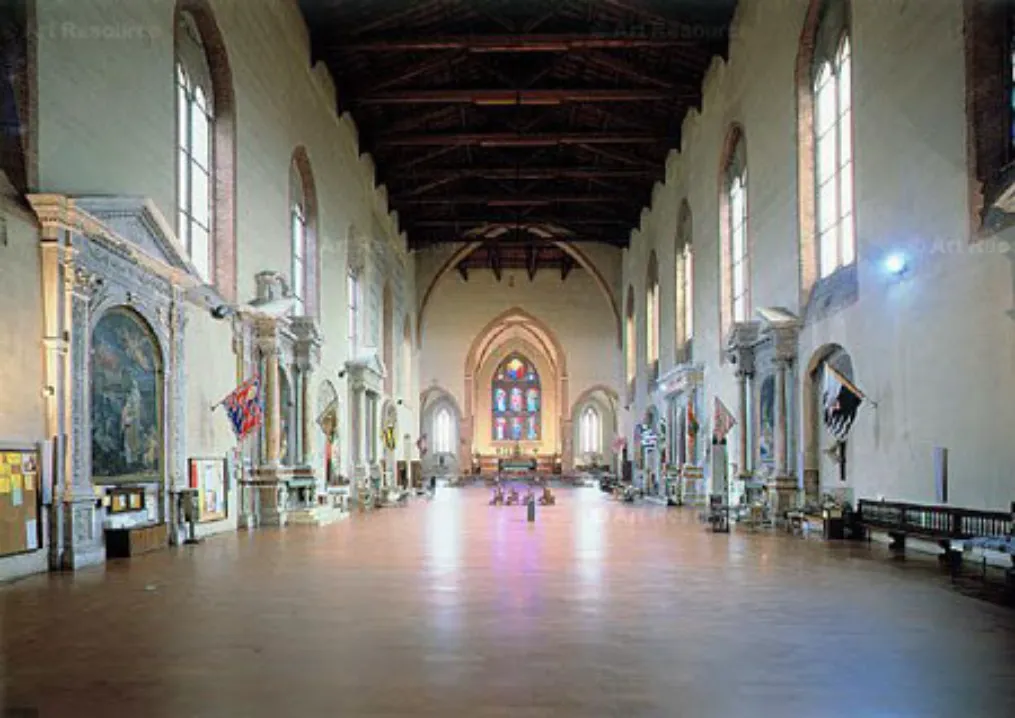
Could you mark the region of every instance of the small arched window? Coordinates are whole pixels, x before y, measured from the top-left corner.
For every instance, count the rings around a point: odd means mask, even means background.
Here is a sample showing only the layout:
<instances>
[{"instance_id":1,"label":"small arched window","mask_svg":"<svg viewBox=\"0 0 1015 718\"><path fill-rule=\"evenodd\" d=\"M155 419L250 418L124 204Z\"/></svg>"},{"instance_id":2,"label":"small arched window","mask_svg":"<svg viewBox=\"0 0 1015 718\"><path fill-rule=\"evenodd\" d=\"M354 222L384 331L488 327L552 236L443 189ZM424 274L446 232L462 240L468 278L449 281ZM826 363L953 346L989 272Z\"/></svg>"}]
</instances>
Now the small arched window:
<instances>
[{"instance_id":1,"label":"small arched window","mask_svg":"<svg viewBox=\"0 0 1015 718\"><path fill-rule=\"evenodd\" d=\"M675 319L678 361L689 361L689 344L693 336L694 301L693 292L692 220L690 209L685 200L682 205L678 222L675 269L676 293Z\"/></svg>"},{"instance_id":2,"label":"small arched window","mask_svg":"<svg viewBox=\"0 0 1015 718\"><path fill-rule=\"evenodd\" d=\"M625 323L626 377L629 385L634 382L636 373L636 346L634 312L634 292L633 287L629 286L628 290Z\"/></svg>"},{"instance_id":3,"label":"small arched window","mask_svg":"<svg viewBox=\"0 0 1015 718\"><path fill-rule=\"evenodd\" d=\"M817 34L812 77L814 119L815 215L819 273L819 278L827 277L839 268L853 264L856 255L855 242L853 183L852 83L850 39L848 32L848 4L840 0L825 2Z\"/></svg>"},{"instance_id":4,"label":"small arched window","mask_svg":"<svg viewBox=\"0 0 1015 718\"><path fill-rule=\"evenodd\" d=\"M659 358L659 293L658 262L654 250L650 255L647 272L646 291L646 359L651 375L657 374Z\"/></svg>"},{"instance_id":5,"label":"small arched window","mask_svg":"<svg viewBox=\"0 0 1015 718\"><path fill-rule=\"evenodd\" d=\"M292 293L295 299L294 314L298 316L307 316L308 292L308 212L303 182L295 161L291 164L290 179L290 225Z\"/></svg>"},{"instance_id":6,"label":"small arched window","mask_svg":"<svg viewBox=\"0 0 1015 718\"><path fill-rule=\"evenodd\" d=\"M435 453L449 453L453 452L454 440L454 422L450 408L446 406L442 406L435 412L434 416L432 429L433 439L433 445Z\"/></svg>"},{"instance_id":7,"label":"small arched window","mask_svg":"<svg viewBox=\"0 0 1015 718\"><path fill-rule=\"evenodd\" d=\"M580 445L580 452L584 454L602 453L602 425L600 413L595 407L590 405L585 408L581 414L579 431Z\"/></svg>"},{"instance_id":8,"label":"small arched window","mask_svg":"<svg viewBox=\"0 0 1015 718\"><path fill-rule=\"evenodd\" d=\"M200 277L207 282L212 282L212 224L213 220L212 191L215 180L213 170L213 137L215 106L211 73L205 48L193 17L190 13L182 12L178 15L176 78L178 115L177 120L177 152L178 156L177 197L177 229L178 237Z\"/></svg>"},{"instance_id":9,"label":"small arched window","mask_svg":"<svg viewBox=\"0 0 1015 718\"><path fill-rule=\"evenodd\" d=\"M742 322L747 320L749 315L749 280L750 264L748 240L747 169L743 138L739 137L730 158L726 173L726 221L728 229L729 275L729 304L733 322Z\"/></svg>"}]
</instances>

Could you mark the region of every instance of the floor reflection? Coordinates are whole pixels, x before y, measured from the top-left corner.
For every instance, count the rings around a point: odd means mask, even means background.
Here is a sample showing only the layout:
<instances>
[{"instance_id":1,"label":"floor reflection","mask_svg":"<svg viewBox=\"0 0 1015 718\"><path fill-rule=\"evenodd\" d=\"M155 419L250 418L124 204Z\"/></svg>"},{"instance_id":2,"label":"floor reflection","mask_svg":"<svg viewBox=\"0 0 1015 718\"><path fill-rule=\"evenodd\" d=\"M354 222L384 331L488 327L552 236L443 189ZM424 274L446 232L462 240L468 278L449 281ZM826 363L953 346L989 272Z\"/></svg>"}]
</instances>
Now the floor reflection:
<instances>
[{"instance_id":1,"label":"floor reflection","mask_svg":"<svg viewBox=\"0 0 1015 718\"><path fill-rule=\"evenodd\" d=\"M1015 715L1015 613L959 595L937 572L889 560L876 547L840 545L767 534L712 535L698 523L694 511L613 502L596 489L557 489L558 505L537 508L536 522L527 521L526 506L490 507L488 489L439 489L433 500L361 515L328 528L242 533L74 575L39 576L0 589L0 707L37 707L43 716L356 716L692 716L696 718L751 716L894 716Z\"/></svg>"}]
</instances>

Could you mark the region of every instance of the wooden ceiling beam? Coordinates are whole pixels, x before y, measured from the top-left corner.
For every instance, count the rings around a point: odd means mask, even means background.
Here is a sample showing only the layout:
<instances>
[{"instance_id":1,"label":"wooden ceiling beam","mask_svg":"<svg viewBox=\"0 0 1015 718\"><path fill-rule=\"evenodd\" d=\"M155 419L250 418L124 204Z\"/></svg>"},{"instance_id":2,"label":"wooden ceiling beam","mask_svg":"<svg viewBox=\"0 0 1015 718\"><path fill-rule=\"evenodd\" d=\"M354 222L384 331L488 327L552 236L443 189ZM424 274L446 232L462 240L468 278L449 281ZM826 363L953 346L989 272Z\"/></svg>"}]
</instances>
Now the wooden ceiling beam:
<instances>
[{"instance_id":1,"label":"wooden ceiling beam","mask_svg":"<svg viewBox=\"0 0 1015 718\"><path fill-rule=\"evenodd\" d=\"M388 175L391 179L411 180L429 180L450 178L479 178L493 180L537 180L570 179L584 180L592 178L657 180L665 176L665 167L617 168L586 166L517 167L477 167L425 168L408 172L396 164L391 166ZM419 194L418 188L413 190L411 194Z\"/></svg>"},{"instance_id":2,"label":"wooden ceiling beam","mask_svg":"<svg viewBox=\"0 0 1015 718\"><path fill-rule=\"evenodd\" d=\"M444 146L449 145L489 147L523 147L595 144L661 144L672 140L665 135L651 133L621 132L609 132L591 133L571 132L522 134L506 132L457 132L453 133L428 133L387 136L377 140L378 146Z\"/></svg>"},{"instance_id":3,"label":"wooden ceiling beam","mask_svg":"<svg viewBox=\"0 0 1015 718\"><path fill-rule=\"evenodd\" d=\"M557 204L583 204L594 203L623 204L634 204L630 197L611 194L577 194L573 195L555 194L538 194L526 195L453 195L434 197L426 197L395 195L390 198L391 205L448 205L467 204L484 205L492 207L543 206Z\"/></svg>"},{"instance_id":4,"label":"wooden ceiling beam","mask_svg":"<svg viewBox=\"0 0 1015 718\"><path fill-rule=\"evenodd\" d=\"M683 91L654 88L617 88L613 89L540 89L518 90L486 89L467 90L453 89L444 90L410 89L377 93L357 98L354 102L364 105L434 104L470 104L487 107L513 107L521 105L539 106L572 103L609 103L695 100L697 95L694 91Z\"/></svg>"},{"instance_id":5,"label":"wooden ceiling beam","mask_svg":"<svg viewBox=\"0 0 1015 718\"><path fill-rule=\"evenodd\" d=\"M557 53L587 50L698 47L702 41L693 37L628 35L583 33L545 34L528 33L524 34L502 34L455 36L413 37L398 39L355 40L331 42L322 48L322 54L351 52L382 53L445 51L452 50L474 53Z\"/></svg>"},{"instance_id":6,"label":"wooden ceiling beam","mask_svg":"<svg viewBox=\"0 0 1015 718\"><path fill-rule=\"evenodd\" d=\"M501 217L478 217L474 218L465 218L407 221L411 226L418 229L452 229L462 231L478 228L486 230L499 229L516 229L520 230L543 229L565 230L578 227L631 227L630 222L620 219L581 219L561 217L530 218L524 221L517 221Z\"/></svg>"}]
</instances>

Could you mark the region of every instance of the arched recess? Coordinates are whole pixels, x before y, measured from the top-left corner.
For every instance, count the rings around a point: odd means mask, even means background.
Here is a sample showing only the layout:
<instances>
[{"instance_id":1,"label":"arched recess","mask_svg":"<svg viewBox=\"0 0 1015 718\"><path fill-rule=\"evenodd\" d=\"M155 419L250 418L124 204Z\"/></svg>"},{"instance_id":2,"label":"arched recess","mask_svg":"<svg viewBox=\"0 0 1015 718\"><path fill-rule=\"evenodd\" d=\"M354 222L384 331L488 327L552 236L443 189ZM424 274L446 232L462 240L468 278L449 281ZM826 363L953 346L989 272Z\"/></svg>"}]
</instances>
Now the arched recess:
<instances>
[{"instance_id":1,"label":"arched recess","mask_svg":"<svg viewBox=\"0 0 1015 718\"><path fill-rule=\"evenodd\" d=\"M119 305L102 312L92 330L90 373L91 408L89 417L91 450L91 479L95 484L164 480L166 422L163 353L158 337L146 319L129 307Z\"/></svg>"},{"instance_id":2,"label":"arched recess","mask_svg":"<svg viewBox=\"0 0 1015 718\"><path fill-rule=\"evenodd\" d=\"M212 158L213 204L211 233L213 246L212 255L214 285L226 299L233 301L237 299L235 211L236 183L236 103L229 58L225 42L208 0L177 0L174 17L175 42L177 47L188 15L199 35L206 55L214 96L214 111Z\"/></svg>"},{"instance_id":3,"label":"arched recess","mask_svg":"<svg viewBox=\"0 0 1015 718\"><path fill-rule=\"evenodd\" d=\"M828 485L841 483L838 466L830 451L834 446L834 439L824 426L823 405L824 366L828 364L851 382L855 376L851 357L842 346L833 343L821 346L812 355L807 367L807 371L802 380L805 385L802 392L803 400L804 498L805 504L817 506L820 500L822 484ZM849 442L846 442L846 459L847 473L851 454Z\"/></svg>"},{"instance_id":4,"label":"arched recess","mask_svg":"<svg viewBox=\"0 0 1015 718\"><path fill-rule=\"evenodd\" d=\"M420 395L420 436L426 436L428 451L421 459L422 469L425 476L453 476L459 474L460 458L463 454L461 434L462 416L461 408L452 394L442 387L433 385ZM437 419L445 411L451 418L451 451L443 451L437 440Z\"/></svg>"},{"instance_id":5,"label":"arched recess","mask_svg":"<svg viewBox=\"0 0 1015 718\"><path fill-rule=\"evenodd\" d=\"M575 446L574 463L578 466L587 465L591 457L583 455L581 443L581 418L587 407L592 406L598 411L601 423L601 448L599 452L601 460L606 466L611 466L613 459L613 441L618 434L619 420L619 399L616 391L602 383L586 388L574 402L570 410L572 430L572 440Z\"/></svg>"},{"instance_id":6,"label":"arched recess","mask_svg":"<svg viewBox=\"0 0 1015 718\"><path fill-rule=\"evenodd\" d=\"M321 475L325 484L335 484L339 482L341 462L340 448L341 444L339 423L338 396L337 392L331 381L324 379L318 387L316 414L318 418L317 425L318 441L314 444L321 447Z\"/></svg>"},{"instance_id":7,"label":"arched recess","mask_svg":"<svg viewBox=\"0 0 1015 718\"><path fill-rule=\"evenodd\" d=\"M574 244L564 241L552 241L552 243L566 253L590 274L609 306L615 321L618 348L622 345L621 320L619 308L609 284L592 261ZM482 246L483 242L472 242L463 246L448 258L441 266L430 281L423 295L417 315L416 337L417 345L422 347L422 334L426 310L436 288L442 279L467 257Z\"/></svg>"},{"instance_id":8,"label":"arched recess","mask_svg":"<svg viewBox=\"0 0 1015 718\"><path fill-rule=\"evenodd\" d=\"M544 322L520 308L513 308L502 313L490 321L475 337L466 356L464 368L464 410L461 434L465 450L490 450L490 382L496 365L513 351L517 351L534 363L541 377L543 396L543 435L539 444L543 452L560 451L563 438L563 453L566 460L570 443L570 420L566 427L562 422L562 411L569 406L569 383L566 355L557 337Z\"/></svg>"},{"instance_id":9,"label":"arched recess","mask_svg":"<svg viewBox=\"0 0 1015 718\"><path fill-rule=\"evenodd\" d=\"M320 259L318 237L318 205L315 182L307 152L304 146L300 145L294 149L291 162L291 168L301 190L303 215L303 225L305 229L305 248L306 316L317 316L320 304ZM290 206L294 206L293 198L290 198Z\"/></svg>"},{"instance_id":10,"label":"arched recess","mask_svg":"<svg viewBox=\"0 0 1015 718\"><path fill-rule=\"evenodd\" d=\"M392 290L389 282L385 282L382 297L382 336L381 341L383 362L385 371L384 386L385 394L392 396L394 386L393 381L395 370L393 351L393 301Z\"/></svg>"}]
</instances>

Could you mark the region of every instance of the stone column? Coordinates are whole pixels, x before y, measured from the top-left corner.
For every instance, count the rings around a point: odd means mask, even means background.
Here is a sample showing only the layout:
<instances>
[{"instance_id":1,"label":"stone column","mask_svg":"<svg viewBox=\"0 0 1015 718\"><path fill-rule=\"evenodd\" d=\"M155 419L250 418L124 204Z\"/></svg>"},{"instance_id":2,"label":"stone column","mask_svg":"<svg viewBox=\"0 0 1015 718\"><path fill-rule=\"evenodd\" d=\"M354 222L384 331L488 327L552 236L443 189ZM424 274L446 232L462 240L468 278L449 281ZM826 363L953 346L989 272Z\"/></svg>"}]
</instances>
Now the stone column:
<instances>
[{"instance_id":1,"label":"stone column","mask_svg":"<svg viewBox=\"0 0 1015 718\"><path fill-rule=\"evenodd\" d=\"M750 475L748 448L748 436L751 429L748 413L748 382L749 376L746 371L738 371L736 375L738 382L738 450L739 474L742 479Z\"/></svg>"},{"instance_id":2,"label":"stone column","mask_svg":"<svg viewBox=\"0 0 1015 718\"><path fill-rule=\"evenodd\" d=\"M300 448L300 463L305 466L309 466L313 463L314 441L314 410L311 406L311 387L312 370L308 365L299 368L299 373L301 385L300 402L301 435Z\"/></svg>"},{"instance_id":3,"label":"stone column","mask_svg":"<svg viewBox=\"0 0 1015 718\"><path fill-rule=\"evenodd\" d=\"M777 476L785 476L788 472L788 425L786 391L787 362L782 359L776 359L775 391L775 460Z\"/></svg>"},{"instance_id":4,"label":"stone column","mask_svg":"<svg viewBox=\"0 0 1015 718\"><path fill-rule=\"evenodd\" d=\"M277 347L272 336L271 341L262 342L261 351L265 361L265 417L266 463L270 466L278 466L281 458L281 417L279 372Z\"/></svg>"}]
</instances>

